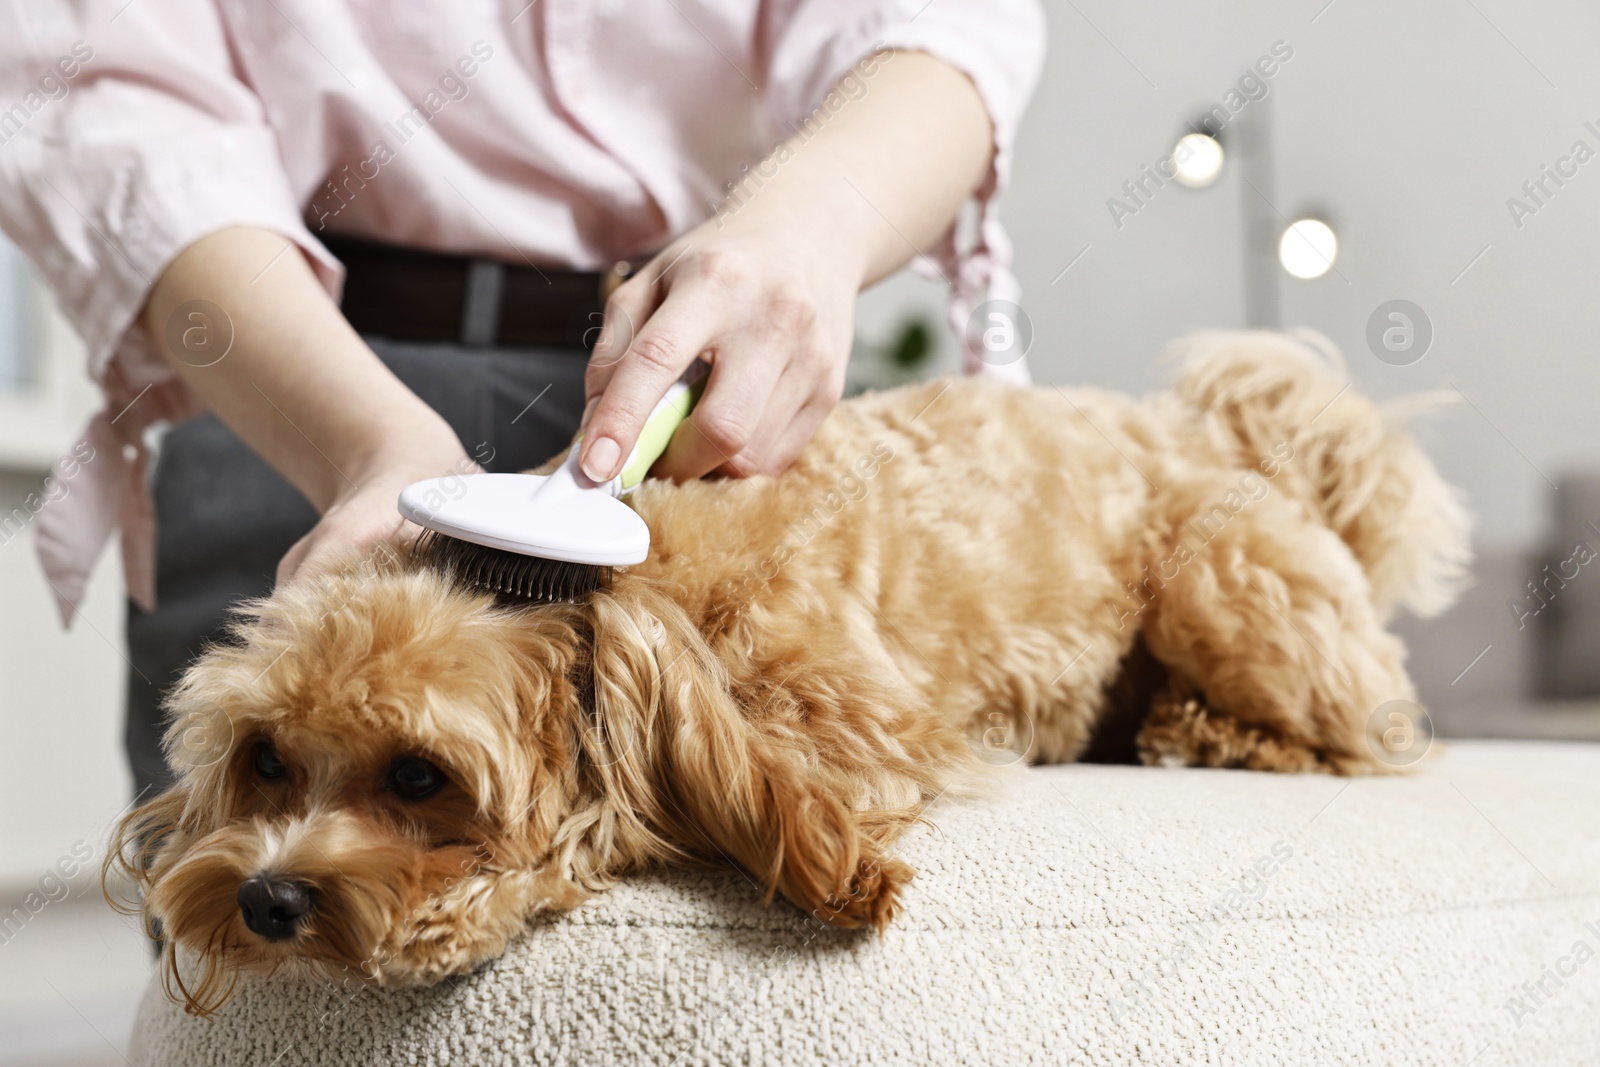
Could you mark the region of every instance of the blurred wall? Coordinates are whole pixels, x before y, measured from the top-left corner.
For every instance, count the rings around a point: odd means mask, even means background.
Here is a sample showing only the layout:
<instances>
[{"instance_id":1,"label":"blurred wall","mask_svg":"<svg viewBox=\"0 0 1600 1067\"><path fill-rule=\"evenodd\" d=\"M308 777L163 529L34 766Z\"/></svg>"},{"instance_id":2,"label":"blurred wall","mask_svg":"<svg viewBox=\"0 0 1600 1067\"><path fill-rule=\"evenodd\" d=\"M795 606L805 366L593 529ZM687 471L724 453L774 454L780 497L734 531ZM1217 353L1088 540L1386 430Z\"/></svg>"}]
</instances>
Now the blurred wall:
<instances>
[{"instance_id":1,"label":"blurred wall","mask_svg":"<svg viewBox=\"0 0 1600 1067\"><path fill-rule=\"evenodd\" d=\"M0 910L9 910L20 898L15 891L32 885L81 841L94 847L94 861L83 866L79 875L93 881L107 827L128 800L132 784L121 754L121 708L125 684L121 575L113 543L81 601L84 612L69 632L61 629L51 593L37 563L32 522L24 529L0 525L0 893ZM0 515L9 515L42 485L45 467L72 448L97 399L85 379L81 348L41 287L31 284L20 316L0 306L0 334L22 324L34 344L35 376L46 390L48 401L29 404L27 410L0 414Z\"/></svg>"},{"instance_id":2,"label":"blurred wall","mask_svg":"<svg viewBox=\"0 0 1600 1067\"><path fill-rule=\"evenodd\" d=\"M1154 358L1166 341L1190 329L1244 324L1240 219L1243 188L1235 165L1203 192L1168 184L1118 228L1105 204L1140 168L1168 154L1186 122L1215 103L1280 39L1294 50L1266 85L1277 153L1273 210L1290 218L1310 209L1330 219L1341 241L1335 271L1310 282L1278 275L1283 323L1325 332L1345 351L1358 386L1377 396L1455 386L1470 400L1433 419L1423 435L1447 476L1470 493L1484 548L1529 544L1544 535L1550 485L1564 469L1600 465L1600 364L1595 326L1600 258L1600 157L1588 162L1518 228L1505 202L1582 139L1600 154L1600 86L1593 46L1600 37L1600 7L1572 0L1409 0L1405 4L1317 0L1190 3L1047 0L1050 59L1018 145L1014 186L1004 210L1016 243L1018 272L1037 335L1030 358L1037 379L1147 389L1161 380ZM1434 339L1427 356L1405 368L1380 363L1363 338L1375 307L1397 297L1417 303L1432 320Z\"/></svg>"},{"instance_id":3,"label":"blurred wall","mask_svg":"<svg viewBox=\"0 0 1600 1067\"><path fill-rule=\"evenodd\" d=\"M127 668L120 652L123 626L120 568L110 560L103 561L83 601L86 610L70 632L61 631L48 587L39 573L30 533L0 546L0 741L0 889L33 884L80 840L94 847L93 877L107 827L129 798L132 783L121 754L121 707ZM43 482L40 475L0 472L0 512L7 512ZM5 911L15 904L14 894L3 899Z\"/></svg>"}]
</instances>

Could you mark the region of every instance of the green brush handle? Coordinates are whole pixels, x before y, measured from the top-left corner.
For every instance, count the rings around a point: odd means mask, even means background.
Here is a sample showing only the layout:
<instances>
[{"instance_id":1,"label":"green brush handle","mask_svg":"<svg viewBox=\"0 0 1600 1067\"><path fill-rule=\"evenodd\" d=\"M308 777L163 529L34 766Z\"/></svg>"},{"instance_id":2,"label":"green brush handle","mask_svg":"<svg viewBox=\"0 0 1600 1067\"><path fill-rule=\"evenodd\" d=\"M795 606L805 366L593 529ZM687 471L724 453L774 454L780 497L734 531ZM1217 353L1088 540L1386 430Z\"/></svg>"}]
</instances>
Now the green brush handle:
<instances>
[{"instance_id":1,"label":"green brush handle","mask_svg":"<svg viewBox=\"0 0 1600 1067\"><path fill-rule=\"evenodd\" d=\"M694 381L680 380L673 385L656 405L640 434L628 461L618 478L622 493L629 492L644 480L651 466L666 450L674 433L687 419L703 391L705 378L696 364Z\"/></svg>"}]
</instances>

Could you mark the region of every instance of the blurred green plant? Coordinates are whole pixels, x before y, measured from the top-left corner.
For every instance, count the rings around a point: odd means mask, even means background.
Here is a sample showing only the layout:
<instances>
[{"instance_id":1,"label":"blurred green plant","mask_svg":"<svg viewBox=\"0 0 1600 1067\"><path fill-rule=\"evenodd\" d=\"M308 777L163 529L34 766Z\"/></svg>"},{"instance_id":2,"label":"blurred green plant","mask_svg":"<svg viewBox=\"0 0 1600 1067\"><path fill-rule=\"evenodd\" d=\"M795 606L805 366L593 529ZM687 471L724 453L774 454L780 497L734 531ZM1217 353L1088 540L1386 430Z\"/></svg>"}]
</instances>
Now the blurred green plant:
<instances>
[{"instance_id":1,"label":"blurred green plant","mask_svg":"<svg viewBox=\"0 0 1600 1067\"><path fill-rule=\"evenodd\" d=\"M868 389L886 389L909 383L929 376L936 361L936 341L933 322L922 316L912 316L902 320L885 342L877 342L858 337L854 341L845 390L846 397Z\"/></svg>"},{"instance_id":2,"label":"blurred green plant","mask_svg":"<svg viewBox=\"0 0 1600 1067\"><path fill-rule=\"evenodd\" d=\"M913 370L926 362L932 352L932 340L930 328L926 321L921 319L912 319L902 324L899 335L887 351L889 362L902 369Z\"/></svg>"}]
</instances>

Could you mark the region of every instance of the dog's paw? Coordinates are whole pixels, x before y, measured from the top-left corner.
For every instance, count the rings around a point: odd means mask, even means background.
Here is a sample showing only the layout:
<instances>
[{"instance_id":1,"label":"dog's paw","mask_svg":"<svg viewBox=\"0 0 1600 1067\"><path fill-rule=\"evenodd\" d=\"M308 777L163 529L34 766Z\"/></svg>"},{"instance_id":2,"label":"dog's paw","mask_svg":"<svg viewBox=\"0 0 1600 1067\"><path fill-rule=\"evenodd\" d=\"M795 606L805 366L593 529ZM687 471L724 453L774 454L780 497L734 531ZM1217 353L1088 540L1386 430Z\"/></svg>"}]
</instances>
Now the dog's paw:
<instances>
[{"instance_id":1,"label":"dog's paw","mask_svg":"<svg viewBox=\"0 0 1600 1067\"><path fill-rule=\"evenodd\" d=\"M900 890L916 875L915 869L900 859L889 857L869 857L860 862L848 886L841 891L830 895L813 914L832 925L848 928L873 927L881 933L893 919L898 910Z\"/></svg>"}]
</instances>

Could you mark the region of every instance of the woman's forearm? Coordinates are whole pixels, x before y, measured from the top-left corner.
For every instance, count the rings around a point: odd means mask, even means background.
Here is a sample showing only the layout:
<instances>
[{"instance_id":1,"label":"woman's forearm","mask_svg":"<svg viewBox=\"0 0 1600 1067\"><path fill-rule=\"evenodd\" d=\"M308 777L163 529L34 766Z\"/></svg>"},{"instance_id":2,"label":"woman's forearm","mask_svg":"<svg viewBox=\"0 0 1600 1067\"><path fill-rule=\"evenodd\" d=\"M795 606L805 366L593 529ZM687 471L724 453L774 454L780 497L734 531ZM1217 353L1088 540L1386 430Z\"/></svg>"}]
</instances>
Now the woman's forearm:
<instances>
[{"instance_id":1,"label":"woman's forearm","mask_svg":"<svg viewBox=\"0 0 1600 1067\"><path fill-rule=\"evenodd\" d=\"M178 373L233 431L297 488L322 513L349 494L375 470L403 455L418 458L460 454L461 447L447 423L407 389L382 363L342 317L298 248L274 232L243 227L223 230L204 237L179 254L153 288L141 320L152 339ZM231 347L217 360L217 347L231 331ZM197 301L219 308L226 321L216 322L217 315Z\"/></svg>"},{"instance_id":2,"label":"woman's forearm","mask_svg":"<svg viewBox=\"0 0 1600 1067\"><path fill-rule=\"evenodd\" d=\"M868 285L895 271L946 233L959 208L987 174L992 154L992 124L975 87L964 74L924 52L883 52L876 57L873 72L853 75L864 90L821 120L815 118L763 163L758 173L773 175L757 184L747 178L720 216L763 225L780 218L807 231L834 235L841 252L861 272L860 285Z\"/></svg>"}]
</instances>

